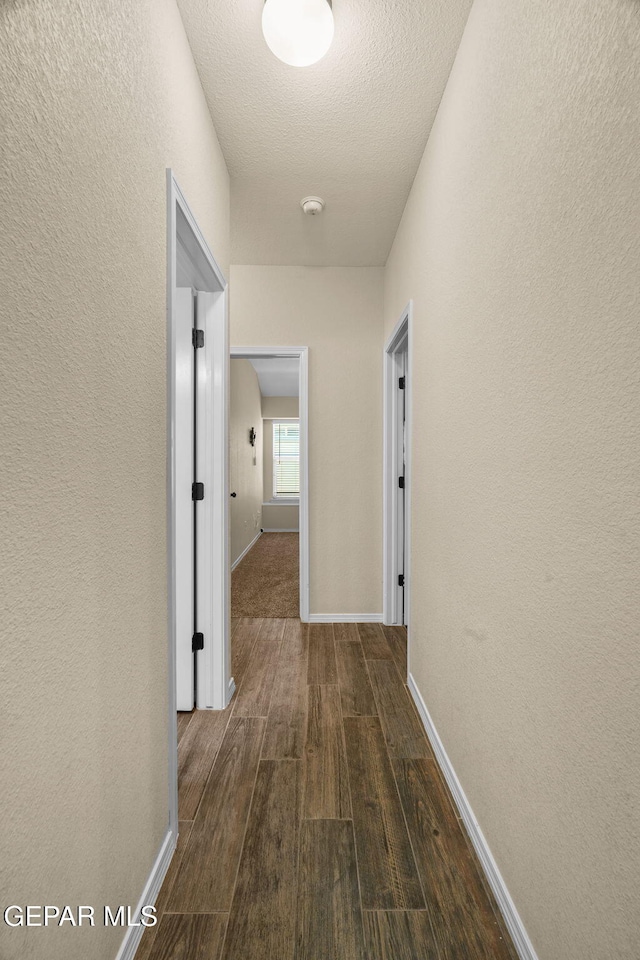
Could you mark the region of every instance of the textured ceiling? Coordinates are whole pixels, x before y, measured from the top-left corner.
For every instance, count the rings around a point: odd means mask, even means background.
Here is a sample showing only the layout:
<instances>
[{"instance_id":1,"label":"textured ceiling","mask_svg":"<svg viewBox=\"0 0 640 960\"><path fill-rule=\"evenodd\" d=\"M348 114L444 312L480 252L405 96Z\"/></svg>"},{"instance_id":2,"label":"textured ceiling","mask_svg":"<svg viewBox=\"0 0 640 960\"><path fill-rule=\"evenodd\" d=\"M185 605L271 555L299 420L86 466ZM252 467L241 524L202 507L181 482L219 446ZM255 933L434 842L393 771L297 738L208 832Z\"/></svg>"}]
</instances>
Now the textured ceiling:
<instances>
[{"instance_id":1,"label":"textured ceiling","mask_svg":"<svg viewBox=\"0 0 640 960\"><path fill-rule=\"evenodd\" d=\"M299 393L299 362L298 358L271 357L273 358L251 358L250 362L257 374L262 397L297 397Z\"/></svg>"},{"instance_id":2,"label":"textured ceiling","mask_svg":"<svg viewBox=\"0 0 640 960\"><path fill-rule=\"evenodd\" d=\"M326 58L311 67L297 68L282 64L268 49L261 33L262 0L177 0L231 178L232 226L232 262L241 264L380 265L385 262L447 80L472 0L334 0L335 38ZM320 195L327 203L323 214L313 218L302 213L298 202L307 194Z\"/></svg>"}]
</instances>

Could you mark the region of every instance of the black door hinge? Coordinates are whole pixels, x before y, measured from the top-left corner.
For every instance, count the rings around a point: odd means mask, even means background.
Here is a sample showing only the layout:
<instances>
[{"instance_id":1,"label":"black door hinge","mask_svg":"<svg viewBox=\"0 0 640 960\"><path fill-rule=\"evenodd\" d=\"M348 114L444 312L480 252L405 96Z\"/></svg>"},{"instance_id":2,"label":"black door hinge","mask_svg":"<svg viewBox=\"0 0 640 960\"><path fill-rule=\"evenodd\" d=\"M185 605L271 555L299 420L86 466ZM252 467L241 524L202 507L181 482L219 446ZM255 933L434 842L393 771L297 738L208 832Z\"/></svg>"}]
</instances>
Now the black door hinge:
<instances>
[{"instance_id":1,"label":"black door hinge","mask_svg":"<svg viewBox=\"0 0 640 960\"><path fill-rule=\"evenodd\" d=\"M405 575L401 574L399 575L398 576L398 584L400 587L404 587L404 576Z\"/></svg>"},{"instance_id":2,"label":"black door hinge","mask_svg":"<svg viewBox=\"0 0 640 960\"><path fill-rule=\"evenodd\" d=\"M192 344L195 349L200 348L204 346L204 330L193 328L192 331Z\"/></svg>"},{"instance_id":3,"label":"black door hinge","mask_svg":"<svg viewBox=\"0 0 640 960\"><path fill-rule=\"evenodd\" d=\"M404 390L405 388L405 378L404 376L399 378L398 382L398 386L400 390Z\"/></svg>"},{"instance_id":4,"label":"black door hinge","mask_svg":"<svg viewBox=\"0 0 640 960\"><path fill-rule=\"evenodd\" d=\"M192 500L195 501L204 500L204 484L200 482L193 482L192 485Z\"/></svg>"},{"instance_id":5,"label":"black door hinge","mask_svg":"<svg viewBox=\"0 0 640 960\"><path fill-rule=\"evenodd\" d=\"M197 632L193 634L192 641L192 651L204 650L204 636L202 632Z\"/></svg>"},{"instance_id":6,"label":"black door hinge","mask_svg":"<svg viewBox=\"0 0 640 960\"><path fill-rule=\"evenodd\" d=\"M405 485L405 480L404 476L400 476L398 479L398 485L400 489L404 489Z\"/></svg>"}]
</instances>

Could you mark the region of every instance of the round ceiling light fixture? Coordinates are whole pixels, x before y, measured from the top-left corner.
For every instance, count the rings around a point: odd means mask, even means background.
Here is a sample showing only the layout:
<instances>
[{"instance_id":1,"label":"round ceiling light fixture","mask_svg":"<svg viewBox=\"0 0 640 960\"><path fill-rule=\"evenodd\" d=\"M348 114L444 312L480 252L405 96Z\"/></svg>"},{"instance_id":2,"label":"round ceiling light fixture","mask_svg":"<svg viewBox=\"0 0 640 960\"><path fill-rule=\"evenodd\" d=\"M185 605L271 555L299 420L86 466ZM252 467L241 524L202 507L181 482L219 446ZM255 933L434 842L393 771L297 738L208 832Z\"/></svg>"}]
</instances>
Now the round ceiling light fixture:
<instances>
[{"instance_id":1,"label":"round ceiling light fixture","mask_svg":"<svg viewBox=\"0 0 640 960\"><path fill-rule=\"evenodd\" d=\"M331 0L265 0L262 16L262 29L267 44L276 57L290 66L307 66L319 61L327 52L334 36L334 24Z\"/></svg>"},{"instance_id":2,"label":"round ceiling light fixture","mask_svg":"<svg viewBox=\"0 0 640 960\"><path fill-rule=\"evenodd\" d=\"M315 196L311 196L304 198L300 201L300 205L304 213L313 216L320 214L323 211L325 204L324 200Z\"/></svg>"}]
</instances>

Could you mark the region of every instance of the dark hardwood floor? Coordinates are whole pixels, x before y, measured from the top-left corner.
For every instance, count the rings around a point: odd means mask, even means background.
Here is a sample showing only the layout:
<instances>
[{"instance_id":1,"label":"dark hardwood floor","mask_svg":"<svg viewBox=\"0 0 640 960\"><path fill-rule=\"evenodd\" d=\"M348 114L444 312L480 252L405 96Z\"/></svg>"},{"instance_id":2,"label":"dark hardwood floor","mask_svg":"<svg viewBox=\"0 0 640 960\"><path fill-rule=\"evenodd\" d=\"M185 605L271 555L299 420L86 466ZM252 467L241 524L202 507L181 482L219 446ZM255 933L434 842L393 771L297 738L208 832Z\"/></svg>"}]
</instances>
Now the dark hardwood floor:
<instances>
[{"instance_id":1,"label":"dark hardwood floor","mask_svg":"<svg viewBox=\"0 0 640 960\"><path fill-rule=\"evenodd\" d=\"M228 710L178 715L180 833L176 852L157 902L159 925L146 929L135 960L516 960L516 955L481 874L477 859L456 813L406 686L406 630L374 624L302 624L297 620L243 618L232 623L232 659L237 691Z\"/></svg>"}]
</instances>

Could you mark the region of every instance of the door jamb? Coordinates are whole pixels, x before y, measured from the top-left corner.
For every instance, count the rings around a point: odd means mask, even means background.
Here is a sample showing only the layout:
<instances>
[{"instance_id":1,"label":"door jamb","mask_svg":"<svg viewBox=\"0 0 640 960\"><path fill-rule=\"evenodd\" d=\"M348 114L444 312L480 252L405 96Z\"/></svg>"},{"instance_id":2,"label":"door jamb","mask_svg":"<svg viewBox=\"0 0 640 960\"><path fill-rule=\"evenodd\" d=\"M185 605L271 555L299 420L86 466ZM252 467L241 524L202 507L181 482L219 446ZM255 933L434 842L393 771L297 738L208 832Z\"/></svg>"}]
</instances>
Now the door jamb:
<instances>
[{"instance_id":1,"label":"door jamb","mask_svg":"<svg viewBox=\"0 0 640 960\"><path fill-rule=\"evenodd\" d=\"M411 547L411 485L412 380L413 301L409 300L385 345L383 359L384 402L383 465L384 514L383 525L383 623L390 625L399 623L400 614L397 608L397 543L398 539L397 516L395 505L398 473L397 414L397 390L395 382L395 355L403 348L406 340L407 368L405 391L405 431L406 439L405 462L405 565L404 600L405 608L408 612L408 635L410 635ZM408 658L411 645L408 640Z\"/></svg>"},{"instance_id":2,"label":"door jamb","mask_svg":"<svg viewBox=\"0 0 640 960\"><path fill-rule=\"evenodd\" d=\"M178 832L178 780L176 682L176 637L175 620L176 574L175 499L176 495L175 432L175 399L173 387L173 372L176 363L174 293L178 280L178 268L193 278L189 281L195 288L217 294L209 344L205 340L207 380L206 434L214 438L213 443L226 452L228 403L227 392L227 352L228 348L227 283L195 219L171 169L166 169L167 227L166 316L167 442L166 473L167 491L167 560L168 672L169 828L175 839ZM209 703L202 702L199 690L196 706L222 709L228 703L229 633L228 545L227 512L223 511L218 536L214 537L212 523L206 521L206 543L215 566L220 568L223 574L221 603L208 642L208 654L198 672L205 675ZM203 483L211 492L211 509L215 515L216 500L228 494L226 456L216 460L208 446ZM225 701L218 703L217 688L225 689ZM213 597L210 593L209 602L213 607Z\"/></svg>"},{"instance_id":3,"label":"door jamb","mask_svg":"<svg viewBox=\"0 0 640 960\"><path fill-rule=\"evenodd\" d=\"M231 359L248 359L264 357L299 357L299 398L300 452L299 546L300 554L299 574L300 578L300 618L304 623L309 621L309 515L308 452L308 347L254 347L232 346L230 352Z\"/></svg>"}]
</instances>

